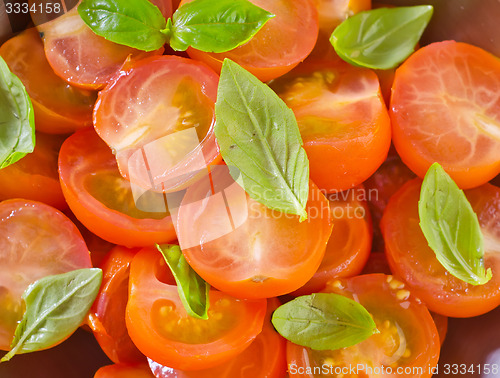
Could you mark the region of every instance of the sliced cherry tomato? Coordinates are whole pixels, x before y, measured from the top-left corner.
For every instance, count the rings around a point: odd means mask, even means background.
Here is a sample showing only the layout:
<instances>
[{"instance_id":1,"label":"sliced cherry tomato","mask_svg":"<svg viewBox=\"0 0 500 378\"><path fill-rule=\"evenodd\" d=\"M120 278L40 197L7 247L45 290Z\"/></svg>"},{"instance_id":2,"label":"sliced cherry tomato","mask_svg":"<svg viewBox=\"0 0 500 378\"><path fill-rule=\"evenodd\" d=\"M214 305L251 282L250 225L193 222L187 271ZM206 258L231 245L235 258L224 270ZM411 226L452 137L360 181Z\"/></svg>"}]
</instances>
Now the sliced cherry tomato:
<instances>
[{"instance_id":1,"label":"sliced cherry tomato","mask_svg":"<svg viewBox=\"0 0 500 378\"><path fill-rule=\"evenodd\" d=\"M371 378L406 377L418 378L432 376L431 370L438 362L440 344L436 327L428 310L413 294L408 291L404 284L393 277L381 274L371 274L345 279L341 279L330 282L324 292L332 292L346 296L359 302L370 312L380 333L374 335L354 346L331 351L313 350L287 342L287 350L288 370L291 377L363 377ZM307 369L323 372L323 374L307 373Z\"/></svg>"},{"instance_id":2,"label":"sliced cherry tomato","mask_svg":"<svg viewBox=\"0 0 500 378\"><path fill-rule=\"evenodd\" d=\"M321 262L332 227L329 205L327 200L314 184L310 181L309 196L306 209L309 218L301 223L298 216L270 209L249 197L239 185L230 177L226 166L213 167L210 175L197 182L187 190L178 211L177 227L178 239L188 262L205 280L218 289L239 298L257 298L272 297L292 292L300 287L311 278Z\"/></svg>"},{"instance_id":3,"label":"sliced cherry tomato","mask_svg":"<svg viewBox=\"0 0 500 378\"><path fill-rule=\"evenodd\" d=\"M318 15L313 0L295 0L291 1L275 0L249 0L254 4L274 14L276 16L268 21L256 35L247 43L228 52L222 53L208 53L190 48L186 51L192 58L200 60L206 63L219 73L224 58L228 58L234 61L263 81L268 81L284 74L289 71L306 58L315 45L318 33ZM182 0L182 5L193 0Z\"/></svg>"},{"instance_id":4,"label":"sliced cherry tomato","mask_svg":"<svg viewBox=\"0 0 500 378\"><path fill-rule=\"evenodd\" d=\"M22 318L24 311L24 303L21 297L28 285L45 276L63 273L78 269L91 267L90 255L84 241L75 225L65 216L54 208L39 202L24 200L8 200L0 203L0 309L0 350L9 350L17 323Z\"/></svg>"},{"instance_id":5,"label":"sliced cherry tomato","mask_svg":"<svg viewBox=\"0 0 500 378\"><path fill-rule=\"evenodd\" d=\"M71 86L55 74L47 61L43 48L43 44L35 28L31 28L4 43L0 48L0 54L5 60L12 72L18 76L25 86L33 104L36 129L48 133L70 133L80 128L92 126L92 109L97 97L95 92L79 89Z\"/></svg>"},{"instance_id":6,"label":"sliced cherry tomato","mask_svg":"<svg viewBox=\"0 0 500 378\"><path fill-rule=\"evenodd\" d=\"M240 354L231 360L213 368L209 369L194 371L183 371L170 368L159 364L149 359L149 363L151 370L156 378L256 378L262 377L269 378L283 378L286 370L286 340L276 332L271 322L271 318L273 311L281 304L277 298L268 299L267 312L262 331L249 346Z\"/></svg>"},{"instance_id":7,"label":"sliced cherry tomato","mask_svg":"<svg viewBox=\"0 0 500 378\"><path fill-rule=\"evenodd\" d=\"M15 163L0 170L0 200L16 198L23 198L38 201L50 205L59 209L66 209L67 205L62 192L57 170L57 165L58 153L64 138L60 137L51 136L41 133L36 133L36 143L34 151Z\"/></svg>"},{"instance_id":8,"label":"sliced cherry tomato","mask_svg":"<svg viewBox=\"0 0 500 378\"><path fill-rule=\"evenodd\" d=\"M88 322L94 333L95 337L102 349L111 360L116 363L126 363L131 364L145 361L145 357L132 342L126 328L125 315L128 296L130 264L137 251L138 250L117 246L110 252L100 267L103 271L103 280L100 291L88 316Z\"/></svg>"},{"instance_id":9,"label":"sliced cherry tomato","mask_svg":"<svg viewBox=\"0 0 500 378\"><path fill-rule=\"evenodd\" d=\"M392 196L408 181L415 178L415 174L404 164L396 153L392 154L393 149L391 148L388 158L386 160L374 174L363 183L369 194L368 199L369 206L373 219L374 236L373 241L373 249L379 251L384 249L384 241L380 229L379 224L386 206Z\"/></svg>"},{"instance_id":10,"label":"sliced cherry tomato","mask_svg":"<svg viewBox=\"0 0 500 378\"><path fill-rule=\"evenodd\" d=\"M83 21L79 15L76 6L72 10L54 20L38 26L38 30L41 32L47 59L56 74L71 84L88 89L101 89L117 72L127 59L137 60L149 56L162 54L164 48L147 53L122 45L116 44L96 35ZM161 9L166 17L170 17L172 11L170 0L150 1Z\"/></svg>"},{"instance_id":11,"label":"sliced cherry tomato","mask_svg":"<svg viewBox=\"0 0 500 378\"><path fill-rule=\"evenodd\" d=\"M94 378L155 378L146 362L142 364L119 364L109 365L102 367L98 370L94 376Z\"/></svg>"},{"instance_id":12,"label":"sliced cherry tomato","mask_svg":"<svg viewBox=\"0 0 500 378\"><path fill-rule=\"evenodd\" d=\"M226 294L215 290L210 290L210 303L207 320L197 319L188 315L181 302L174 279L160 253L155 249L143 249L133 258L130 270L130 289L126 321L130 336L138 348L148 357L162 365L181 370L198 370L213 367L231 359L246 349L261 331L266 311L266 299L246 300L233 298Z\"/></svg>"},{"instance_id":13,"label":"sliced cherry tomato","mask_svg":"<svg viewBox=\"0 0 500 378\"><path fill-rule=\"evenodd\" d=\"M354 67L340 60L325 63L300 66L289 74L273 82L271 86L295 113L310 163L310 177L320 188L329 192L348 189L360 184L376 171L385 159L389 150L391 137L389 116L380 92L379 84L376 76L371 70Z\"/></svg>"},{"instance_id":14,"label":"sliced cherry tomato","mask_svg":"<svg viewBox=\"0 0 500 378\"><path fill-rule=\"evenodd\" d=\"M292 294L296 296L310 294L324 289L328 281L335 278L355 276L361 272L370 254L372 235L372 224L370 214L366 200L367 196L364 188L360 186L347 191L334 193L327 196L330 202L330 209L333 222L333 230L328 242L323 259L320 266L312 278L304 285Z\"/></svg>"},{"instance_id":15,"label":"sliced cherry tomato","mask_svg":"<svg viewBox=\"0 0 500 378\"><path fill-rule=\"evenodd\" d=\"M388 261L392 271L406 282L414 294L420 298L432 311L448 316L457 317L467 317L479 315L487 312L500 305L500 226L500 189L488 184L465 192L478 217L484 237L485 254L484 261L486 268L491 268L493 275L491 280L483 285L471 285L451 275L439 262L434 253L430 248L419 226L418 203L420 193L421 179L414 179L403 186L390 200L381 222L381 228L384 236Z\"/></svg>"},{"instance_id":16,"label":"sliced cherry tomato","mask_svg":"<svg viewBox=\"0 0 500 378\"><path fill-rule=\"evenodd\" d=\"M138 206L132 192L130 183L121 177L117 169L115 157L106 145L91 128L77 132L67 139L61 149L59 159L59 171L61 184L65 198L70 208L83 225L103 239L112 243L127 246L142 246L170 242L176 239L175 231L169 214L162 196L158 212L148 212L140 209L148 210L151 206L146 204ZM144 202L151 201L156 204L157 197L146 197Z\"/></svg>"},{"instance_id":17,"label":"sliced cherry tomato","mask_svg":"<svg viewBox=\"0 0 500 378\"><path fill-rule=\"evenodd\" d=\"M159 187L159 190L172 191L181 188L209 164L220 160L219 150L215 140L214 129L215 116L214 111L218 81L218 76L210 69L203 64L192 60L175 56L162 56L142 60L129 65L99 94L94 113L94 123L96 131L101 137L114 151L121 174L135 184L143 188Z\"/></svg>"},{"instance_id":18,"label":"sliced cherry tomato","mask_svg":"<svg viewBox=\"0 0 500 378\"><path fill-rule=\"evenodd\" d=\"M479 48L468 44L446 41L425 46L413 54L397 69L392 90L391 111L394 144L403 162L422 178L432 163L439 162L461 188L471 188L484 184L500 173L500 109L498 95L500 84L500 60L494 56Z\"/></svg>"}]
</instances>

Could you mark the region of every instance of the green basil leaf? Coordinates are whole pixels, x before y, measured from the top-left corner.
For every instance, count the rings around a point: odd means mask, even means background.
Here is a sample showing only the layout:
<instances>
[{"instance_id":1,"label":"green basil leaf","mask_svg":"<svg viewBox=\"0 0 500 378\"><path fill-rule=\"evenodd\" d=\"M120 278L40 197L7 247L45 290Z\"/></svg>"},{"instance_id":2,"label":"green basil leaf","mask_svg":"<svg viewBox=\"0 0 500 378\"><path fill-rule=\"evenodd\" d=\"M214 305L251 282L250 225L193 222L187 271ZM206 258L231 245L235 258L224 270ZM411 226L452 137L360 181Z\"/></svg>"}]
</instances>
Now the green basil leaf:
<instances>
[{"instance_id":1,"label":"green basil leaf","mask_svg":"<svg viewBox=\"0 0 500 378\"><path fill-rule=\"evenodd\" d=\"M484 246L483 237L478 219L464 193L438 163L434 163L427 172L422 184L418 207L420 220L420 227L430 247L435 253L438 260L449 273L461 280L474 285L483 285L492 278L491 268L486 273L484 263Z\"/></svg>"},{"instance_id":2,"label":"green basil leaf","mask_svg":"<svg viewBox=\"0 0 500 378\"><path fill-rule=\"evenodd\" d=\"M185 259L179 246L177 245L157 245L157 249L161 252L175 279L177 286L180 299L189 315L196 318L203 319L208 319L209 295L210 285L203 280L190 266Z\"/></svg>"},{"instance_id":3,"label":"green basil leaf","mask_svg":"<svg viewBox=\"0 0 500 378\"><path fill-rule=\"evenodd\" d=\"M78 7L78 11L82 19L92 30L96 34L118 44L124 45L145 51L153 51L162 47L169 38L162 31L166 26L166 21L159 9L147 0L83 0Z\"/></svg>"},{"instance_id":4,"label":"green basil leaf","mask_svg":"<svg viewBox=\"0 0 500 378\"><path fill-rule=\"evenodd\" d=\"M338 294L330 293L317 293L299 297L281 306L273 313L272 322L277 331L284 337L293 343L316 350L334 350L351 346L356 344L379 332L371 316L363 306L353 300Z\"/></svg>"},{"instance_id":5,"label":"green basil leaf","mask_svg":"<svg viewBox=\"0 0 500 378\"><path fill-rule=\"evenodd\" d=\"M35 144L35 130L33 106L25 88L19 78L10 71L4 59L0 56L0 169L14 163L22 158L27 154L33 152Z\"/></svg>"},{"instance_id":6,"label":"green basil leaf","mask_svg":"<svg viewBox=\"0 0 500 378\"><path fill-rule=\"evenodd\" d=\"M25 314L16 329L11 351L6 354L0 362L8 361L16 354L36 351L50 347L71 335L83 322L98 293L102 279L102 269L81 269L62 274L44 277L29 286L23 294L23 298L26 304Z\"/></svg>"},{"instance_id":7,"label":"green basil leaf","mask_svg":"<svg viewBox=\"0 0 500 378\"><path fill-rule=\"evenodd\" d=\"M229 59L224 59L218 89L218 95L215 108L216 116L215 133L222 156L228 165L235 166L241 173L241 179L236 176L235 170L230 170L231 174L243 187L250 197L272 209L280 210L286 213L299 215L302 220L307 219L306 206L309 188L309 162L302 144L302 140L294 114L278 96L267 85L262 83L254 76Z\"/></svg>"},{"instance_id":8,"label":"green basil leaf","mask_svg":"<svg viewBox=\"0 0 500 378\"><path fill-rule=\"evenodd\" d=\"M253 37L274 15L256 6L247 0L197 0L183 5L173 14L173 24L170 45L174 50L186 50L189 46L202 51L219 53L231 50L245 43Z\"/></svg>"},{"instance_id":9,"label":"green basil leaf","mask_svg":"<svg viewBox=\"0 0 500 378\"><path fill-rule=\"evenodd\" d=\"M411 54L430 20L433 12L433 7L429 5L389 8L382 8L361 12L349 18L340 24L331 35L330 41L339 56L346 61L355 65L376 69L388 69L396 67Z\"/></svg>"}]
</instances>

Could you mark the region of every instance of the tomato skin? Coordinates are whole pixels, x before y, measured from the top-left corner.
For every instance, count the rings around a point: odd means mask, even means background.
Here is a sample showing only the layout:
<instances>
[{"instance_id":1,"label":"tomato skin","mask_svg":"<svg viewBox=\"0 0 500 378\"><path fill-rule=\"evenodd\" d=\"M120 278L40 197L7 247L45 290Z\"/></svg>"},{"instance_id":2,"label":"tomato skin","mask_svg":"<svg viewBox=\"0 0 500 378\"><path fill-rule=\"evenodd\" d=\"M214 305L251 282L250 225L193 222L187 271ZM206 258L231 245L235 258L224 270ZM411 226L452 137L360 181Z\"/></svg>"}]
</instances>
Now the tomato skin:
<instances>
[{"instance_id":1,"label":"tomato skin","mask_svg":"<svg viewBox=\"0 0 500 378\"><path fill-rule=\"evenodd\" d=\"M364 182L384 162L390 147L391 133L389 116L380 92L379 82L372 70L352 66L338 59L329 61L305 64L286 75L272 82L271 86L293 111L296 117L310 164L310 176L317 186L329 193L349 189Z\"/></svg>"},{"instance_id":2,"label":"tomato skin","mask_svg":"<svg viewBox=\"0 0 500 378\"><path fill-rule=\"evenodd\" d=\"M117 364L104 366L99 369L94 376L94 378L154 378L154 376L151 372L147 364L143 363L144 364Z\"/></svg>"},{"instance_id":3,"label":"tomato skin","mask_svg":"<svg viewBox=\"0 0 500 378\"><path fill-rule=\"evenodd\" d=\"M167 243L177 239L170 215L166 213L157 213L153 214L141 212L137 209L130 190L130 184L119 175L114 157L109 149L93 130L89 128L77 132L67 139L61 149L59 157L59 172L62 190L71 210L84 226L103 239L112 243L131 247L150 245L157 243ZM157 219L151 218L156 214L160 214L161 218ZM133 216L124 212L140 213Z\"/></svg>"},{"instance_id":4,"label":"tomato skin","mask_svg":"<svg viewBox=\"0 0 500 378\"><path fill-rule=\"evenodd\" d=\"M211 174L188 189L178 211L177 226L178 239L186 259L196 272L217 289L239 298L268 298L289 293L297 289L310 279L321 263L332 226L328 201L315 185L310 180L309 197L306 207L308 219L300 223L298 216L270 209L249 197L239 185L229 176L228 169L223 165L219 169L213 168ZM220 201L224 192L229 205L233 224L229 224L227 207ZM213 194L211 183L224 189Z\"/></svg>"},{"instance_id":5,"label":"tomato skin","mask_svg":"<svg viewBox=\"0 0 500 378\"><path fill-rule=\"evenodd\" d=\"M0 201L0 309L0 350L10 350L10 346L17 323L22 318L24 311L24 305L21 296L28 285L45 276L63 273L78 269L92 267L88 250L76 226L65 216L54 208L39 202L19 199Z\"/></svg>"},{"instance_id":6,"label":"tomato skin","mask_svg":"<svg viewBox=\"0 0 500 378\"><path fill-rule=\"evenodd\" d=\"M500 113L496 98L500 84L500 60L482 49L468 44L451 41L432 43L420 49L412 55L397 69L392 90L390 111L393 133L393 142L404 163L422 179L433 162L439 162L460 188L465 189L480 186L500 173Z\"/></svg>"},{"instance_id":7,"label":"tomato skin","mask_svg":"<svg viewBox=\"0 0 500 378\"><path fill-rule=\"evenodd\" d=\"M328 281L341 277L351 277L359 274L363 268L370 254L372 234L372 225L370 213L366 200L366 190L361 186L339 193L334 193L327 196L330 202L330 209L333 222L333 230L328 242L323 259L319 268L310 280L292 294L296 296L310 294L324 289Z\"/></svg>"},{"instance_id":8,"label":"tomato skin","mask_svg":"<svg viewBox=\"0 0 500 378\"><path fill-rule=\"evenodd\" d=\"M241 353L255 338L261 332L266 310L266 301L262 299L258 300L241 300L233 298L224 293L214 290L210 291L210 306L208 320L194 319L188 315L180 300L175 282L160 253L155 249L144 248L134 258L131 263L129 300L127 306L126 324L131 338L142 353L162 365L183 370L201 370L219 365Z\"/></svg>"},{"instance_id":9,"label":"tomato skin","mask_svg":"<svg viewBox=\"0 0 500 378\"><path fill-rule=\"evenodd\" d=\"M419 226L418 203L421 184L421 180L417 178L406 183L390 200L381 222L381 228L385 240L387 258L392 271L404 280L415 294L427 305L430 310L443 315L454 317L467 317L476 316L487 312L500 305L500 260L497 256L499 235L499 228L494 226L499 224L500 204L500 189L488 184L472 190L464 191L477 215L485 238L485 252L484 259L486 268L491 268L493 276L491 280L485 284L476 286L466 283L448 273L438 261L434 253L430 248Z\"/></svg>"},{"instance_id":10,"label":"tomato skin","mask_svg":"<svg viewBox=\"0 0 500 378\"><path fill-rule=\"evenodd\" d=\"M30 200L42 202L61 210L66 209L67 205L62 192L57 171L57 160L58 152L64 139L62 137L52 136L41 133L36 133L36 143L34 151L15 163L0 170L0 201L15 198L22 198Z\"/></svg>"},{"instance_id":11,"label":"tomato skin","mask_svg":"<svg viewBox=\"0 0 500 378\"><path fill-rule=\"evenodd\" d=\"M380 274L371 274L350 278L331 281L323 292L332 292L346 296L359 302L371 313L380 332L354 346L334 351L316 351L287 342L287 359L290 377L306 378L325 376L341 376L340 371L336 374L328 375L329 367L341 369L344 377L365 377L369 378L384 377L432 377L428 367L434 367L438 361L440 344L436 327L428 310L413 294L406 291L404 285L393 277ZM423 368L421 373L415 370L413 374L395 374L398 368ZM305 369L327 367L327 374L308 374ZM375 371L375 367L392 367L393 374L389 374L387 370ZM366 367L373 367L372 375ZM363 365L363 370L356 368ZM354 375L350 367L355 369Z\"/></svg>"},{"instance_id":12,"label":"tomato skin","mask_svg":"<svg viewBox=\"0 0 500 378\"><path fill-rule=\"evenodd\" d=\"M145 358L133 343L128 334L125 321L125 312L128 299L128 294L130 263L138 250L117 246L110 251L100 267L103 271L103 280L100 291L92 307L88 316L88 323L94 333L95 337L102 349L111 360L115 363L125 363L130 364L144 362Z\"/></svg>"},{"instance_id":13,"label":"tomato skin","mask_svg":"<svg viewBox=\"0 0 500 378\"><path fill-rule=\"evenodd\" d=\"M283 378L286 374L286 340L276 332L271 322L271 317L274 310L279 307L280 303L277 298L268 298L267 313L262 330L248 348L231 360L226 362L219 366L209 369L194 371L187 371L175 370L161 365L149 359L149 363L151 370L156 378L253 378L259 377L272 378Z\"/></svg>"},{"instance_id":14,"label":"tomato skin","mask_svg":"<svg viewBox=\"0 0 500 378\"><path fill-rule=\"evenodd\" d=\"M55 74L46 59L43 44L35 28L30 28L4 43L0 48L0 54L5 60L12 72L18 76L26 88L33 104L36 130L43 132L57 134L69 133L92 125L92 111L96 98L96 93L72 87Z\"/></svg>"},{"instance_id":15,"label":"tomato skin","mask_svg":"<svg viewBox=\"0 0 500 378\"><path fill-rule=\"evenodd\" d=\"M298 63L304 60L314 47L318 33L318 15L313 0L251 0L252 3L274 14L274 18L269 20L263 27L249 42L228 52L222 53L206 53L189 47L187 53L193 58L204 62L216 71L220 72L223 60L228 58L234 61L250 72L262 81L265 82L278 77L293 69ZM182 5L193 0L182 0Z\"/></svg>"},{"instance_id":16,"label":"tomato skin","mask_svg":"<svg viewBox=\"0 0 500 378\"><path fill-rule=\"evenodd\" d=\"M121 175L142 188L166 192L176 191L184 188L197 178L205 174L207 165L219 162L221 158L214 134L215 112L215 104L219 77L203 63L176 56L162 56L145 59L125 65L122 69L99 94L94 110L94 126L96 131L114 152Z\"/></svg>"}]
</instances>

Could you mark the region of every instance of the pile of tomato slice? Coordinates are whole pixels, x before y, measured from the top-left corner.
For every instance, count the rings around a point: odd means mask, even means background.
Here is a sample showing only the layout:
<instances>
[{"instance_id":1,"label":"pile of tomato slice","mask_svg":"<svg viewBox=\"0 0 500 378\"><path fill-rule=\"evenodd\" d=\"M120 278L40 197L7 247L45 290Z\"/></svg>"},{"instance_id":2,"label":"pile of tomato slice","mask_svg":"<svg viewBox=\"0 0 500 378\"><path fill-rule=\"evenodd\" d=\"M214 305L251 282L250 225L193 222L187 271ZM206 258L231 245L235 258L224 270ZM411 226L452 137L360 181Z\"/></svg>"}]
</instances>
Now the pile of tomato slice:
<instances>
[{"instance_id":1,"label":"pile of tomato slice","mask_svg":"<svg viewBox=\"0 0 500 378\"><path fill-rule=\"evenodd\" d=\"M376 72L341 61L325 38L344 18L370 7L370 1L298 0L250 0L276 15L251 41L227 53L208 53L189 48L186 54L161 50L145 53L112 43L94 34L79 17L75 8L60 18L17 35L0 47L0 55L24 84L34 104L37 143L34 153L0 171L0 350L8 350L24 305L21 296L29 284L45 276L93 266L103 269L103 284L86 322L103 351L114 364L100 368L93 377L240 377L393 376L389 373L369 373L368 368L390 367L401 376L430 378L446 334L447 317L474 317L496 308L500 301L500 60L477 46L451 41L434 43L417 49L396 71ZM298 216L278 214L252 198L232 180L222 159L215 135L215 106L220 69L223 59L230 58L268 84L295 114L310 165L308 220L301 222ZM464 191L478 217L485 242L484 264L494 276L486 285L472 286L452 276L437 260L419 227L418 196L425 171L437 160ZM275 308L295 297L319 292L336 293L360 302L371 314L380 332L354 346L337 350L318 351L286 341L274 328L270 319ZM180 244L188 264L211 286L208 319L194 319L183 306L173 277L155 244ZM166 17L187 1L151 0ZM365 370L354 376L349 367L361 364ZM387 96L381 86L393 89Z\"/></svg>"}]
</instances>

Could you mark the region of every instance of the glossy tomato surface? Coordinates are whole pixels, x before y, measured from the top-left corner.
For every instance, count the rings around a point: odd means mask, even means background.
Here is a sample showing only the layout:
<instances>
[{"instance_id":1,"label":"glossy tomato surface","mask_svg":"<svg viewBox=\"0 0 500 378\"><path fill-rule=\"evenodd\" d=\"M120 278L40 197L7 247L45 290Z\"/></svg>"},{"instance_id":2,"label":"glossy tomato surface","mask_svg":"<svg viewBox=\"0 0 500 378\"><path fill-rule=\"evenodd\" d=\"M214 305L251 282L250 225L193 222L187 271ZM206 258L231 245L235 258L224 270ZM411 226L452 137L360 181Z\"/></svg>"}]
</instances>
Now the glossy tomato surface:
<instances>
[{"instance_id":1,"label":"glossy tomato surface","mask_svg":"<svg viewBox=\"0 0 500 378\"><path fill-rule=\"evenodd\" d=\"M64 215L55 209L39 202L17 199L0 202L0 309L0 350L10 350L10 346L17 323L22 318L25 308L21 297L28 285L43 277L67 272L78 269L91 267L90 255L86 245L75 225Z\"/></svg>"},{"instance_id":2,"label":"glossy tomato surface","mask_svg":"<svg viewBox=\"0 0 500 378\"><path fill-rule=\"evenodd\" d=\"M429 367L437 365L439 354L439 336L432 318L427 309L407 288L404 283L389 275L372 274L331 281L323 292L332 292L346 296L360 303L370 312L380 333L371 336L357 345L333 351L317 351L288 342L287 347L287 357L290 376L297 377L363 377L371 378L380 377L432 377ZM355 367L354 373L350 368Z\"/></svg>"},{"instance_id":3,"label":"glossy tomato surface","mask_svg":"<svg viewBox=\"0 0 500 378\"><path fill-rule=\"evenodd\" d=\"M142 353L162 365L181 370L199 370L214 367L230 360L247 348L261 331L266 311L266 299L250 300L237 299L216 290L210 290L209 299L208 319L198 319L188 315L180 300L175 281L159 251L153 248L144 248L132 260L130 271L130 290L126 313L126 324L131 338Z\"/></svg>"},{"instance_id":4,"label":"glossy tomato surface","mask_svg":"<svg viewBox=\"0 0 500 378\"><path fill-rule=\"evenodd\" d=\"M484 263L486 268L491 268L493 276L491 280L483 285L471 285L451 275L438 261L434 252L430 248L419 226L418 203L420 194L421 180L417 178L406 183L390 200L381 222L381 228L384 236L388 261L392 271L407 283L411 291L425 303L430 310L447 316L460 317L476 316L487 312L500 305L500 260L498 252L500 248L500 189L488 184L475 189L464 191L478 217L484 237Z\"/></svg>"},{"instance_id":5,"label":"glossy tomato surface","mask_svg":"<svg viewBox=\"0 0 500 378\"><path fill-rule=\"evenodd\" d=\"M164 200L162 196L147 193L141 197L134 197L130 183L121 176L118 171L115 158L111 151L91 127L74 134L66 140L61 149L59 157L59 172L62 189L71 210L84 226L103 239L112 243L127 246L140 246L170 242L176 239L173 224Z\"/></svg>"},{"instance_id":6,"label":"glossy tomato surface","mask_svg":"<svg viewBox=\"0 0 500 378\"><path fill-rule=\"evenodd\" d=\"M115 154L121 174L139 187L169 192L185 187L188 182L205 170L208 164L218 161L220 157L213 130L215 118L214 110L218 80L218 76L204 64L188 59L175 56L163 56L146 59L127 65L100 94L94 110L94 126L100 137L108 144Z\"/></svg>"},{"instance_id":7,"label":"glossy tomato surface","mask_svg":"<svg viewBox=\"0 0 500 378\"><path fill-rule=\"evenodd\" d=\"M227 167L222 165L213 167L210 175L203 178L188 189L179 208L177 217L177 234L184 256L196 272L215 288L241 298L266 298L285 294L297 289L310 279L320 264L332 229L329 202L311 181L309 187L309 196L306 209L309 218L301 223L298 216L270 209L248 196L242 187L233 180Z\"/></svg>"}]
</instances>

